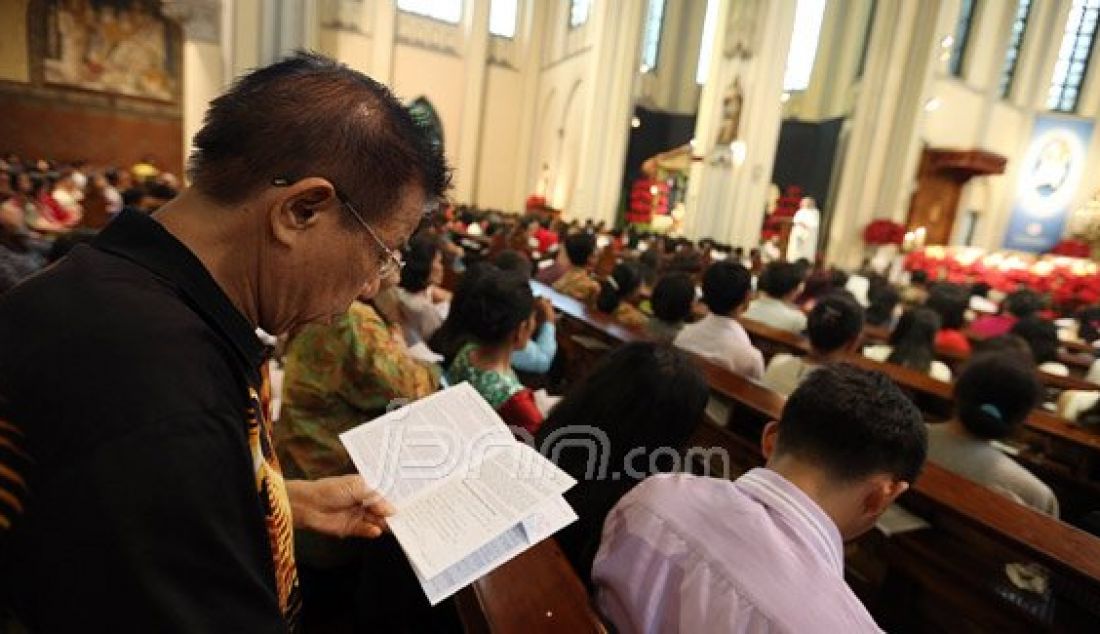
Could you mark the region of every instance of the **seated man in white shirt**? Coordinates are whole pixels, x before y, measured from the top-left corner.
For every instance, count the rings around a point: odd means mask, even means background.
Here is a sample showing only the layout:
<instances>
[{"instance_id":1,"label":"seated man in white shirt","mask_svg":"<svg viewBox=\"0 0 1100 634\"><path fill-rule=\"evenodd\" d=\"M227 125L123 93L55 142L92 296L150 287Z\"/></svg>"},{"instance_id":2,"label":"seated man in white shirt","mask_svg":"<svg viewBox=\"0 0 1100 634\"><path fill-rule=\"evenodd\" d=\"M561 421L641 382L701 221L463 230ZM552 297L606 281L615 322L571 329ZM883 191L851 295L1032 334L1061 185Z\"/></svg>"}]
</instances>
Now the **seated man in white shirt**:
<instances>
[{"instance_id":1,"label":"seated man in white shirt","mask_svg":"<svg viewBox=\"0 0 1100 634\"><path fill-rule=\"evenodd\" d=\"M808 332L811 348L806 356L797 356L785 353L776 354L771 358L762 382L773 390L785 396L791 394L811 371L827 364L842 361L846 354L858 352L864 323L864 309L847 291L832 292L816 303L808 318Z\"/></svg>"},{"instance_id":2,"label":"seated man in white shirt","mask_svg":"<svg viewBox=\"0 0 1100 634\"><path fill-rule=\"evenodd\" d=\"M763 357L760 351L754 348L745 330L735 319L746 310L751 290L751 274L744 266L728 261L720 261L711 265L704 273L702 282L703 300L711 313L699 321L684 327L674 340L675 346L701 356L736 373L758 380L762 378L764 371Z\"/></svg>"},{"instance_id":3,"label":"seated man in white shirt","mask_svg":"<svg viewBox=\"0 0 1100 634\"><path fill-rule=\"evenodd\" d=\"M843 365L829 365L812 372L788 400L780 421L767 424L761 444L767 463L733 481L682 474L651 476L622 498L607 517L592 572L598 607L619 632L876 632L881 631L844 580L843 543L868 531L886 508L915 481L925 459L928 441L920 412L888 377Z\"/></svg>"},{"instance_id":4,"label":"seated man in white shirt","mask_svg":"<svg viewBox=\"0 0 1100 634\"><path fill-rule=\"evenodd\" d=\"M758 284L759 295L751 304L743 317L800 335L807 328L807 316L793 304L794 300L802 291L803 285L802 268L795 264L784 262L773 262L763 271Z\"/></svg>"}]
</instances>

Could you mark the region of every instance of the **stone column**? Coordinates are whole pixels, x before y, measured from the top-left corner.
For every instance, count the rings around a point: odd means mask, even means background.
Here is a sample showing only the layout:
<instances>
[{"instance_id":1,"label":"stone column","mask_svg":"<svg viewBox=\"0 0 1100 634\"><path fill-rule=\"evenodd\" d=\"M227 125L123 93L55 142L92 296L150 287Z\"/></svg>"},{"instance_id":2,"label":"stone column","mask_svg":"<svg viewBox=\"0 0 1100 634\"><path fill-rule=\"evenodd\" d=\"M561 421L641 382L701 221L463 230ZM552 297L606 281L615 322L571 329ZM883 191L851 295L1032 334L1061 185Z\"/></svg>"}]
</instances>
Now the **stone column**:
<instances>
[{"instance_id":1,"label":"stone column","mask_svg":"<svg viewBox=\"0 0 1100 634\"><path fill-rule=\"evenodd\" d=\"M372 35L372 48L370 68L368 74L377 81L388 86L392 86L393 80L393 59L395 42L397 18L395 0L373 0L373 19L369 29Z\"/></svg>"},{"instance_id":2,"label":"stone column","mask_svg":"<svg viewBox=\"0 0 1100 634\"><path fill-rule=\"evenodd\" d=\"M222 42L222 0L162 0L162 11L165 16L179 23L184 33L183 54L183 78L181 90L181 102L184 142L184 164L190 151L192 138L202 125L202 119L210 101L221 93L226 80Z\"/></svg>"},{"instance_id":3,"label":"stone column","mask_svg":"<svg viewBox=\"0 0 1100 634\"><path fill-rule=\"evenodd\" d=\"M747 248L758 245L777 144L782 112L781 102L782 84L794 23L796 0L715 0L718 4L707 79L702 91L695 132L695 154L703 156L703 161L694 163L689 181L686 203L685 233L692 237L712 237L720 241ZM724 125L732 118L739 119L734 143L718 141ZM740 107L735 105L739 91Z\"/></svg>"},{"instance_id":4,"label":"stone column","mask_svg":"<svg viewBox=\"0 0 1100 634\"><path fill-rule=\"evenodd\" d=\"M915 184L916 172L922 147L921 130L925 96L929 91L939 50L937 25L943 4L941 0L928 0L919 2L879 3L872 29L864 71L851 123L845 158L835 168L841 170L838 189L834 196L825 248L830 261L847 268L858 265L861 254L861 231L873 219L882 217L904 223Z\"/></svg>"},{"instance_id":5,"label":"stone column","mask_svg":"<svg viewBox=\"0 0 1100 634\"><path fill-rule=\"evenodd\" d=\"M579 169L569 209L571 217L604 220L610 225L614 219L619 200L633 105L633 89L638 70L642 30L646 3L641 0L623 0L619 2L597 2L592 5L589 28L595 28L598 34L591 57L592 61L585 83L585 132L580 145Z\"/></svg>"},{"instance_id":6,"label":"stone column","mask_svg":"<svg viewBox=\"0 0 1100 634\"><path fill-rule=\"evenodd\" d=\"M461 121L457 149L452 158L455 162L455 196L457 200L476 201L477 168L478 163L489 44L489 0L466 0L464 55L466 62L465 88L463 97Z\"/></svg>"}]
</instances>

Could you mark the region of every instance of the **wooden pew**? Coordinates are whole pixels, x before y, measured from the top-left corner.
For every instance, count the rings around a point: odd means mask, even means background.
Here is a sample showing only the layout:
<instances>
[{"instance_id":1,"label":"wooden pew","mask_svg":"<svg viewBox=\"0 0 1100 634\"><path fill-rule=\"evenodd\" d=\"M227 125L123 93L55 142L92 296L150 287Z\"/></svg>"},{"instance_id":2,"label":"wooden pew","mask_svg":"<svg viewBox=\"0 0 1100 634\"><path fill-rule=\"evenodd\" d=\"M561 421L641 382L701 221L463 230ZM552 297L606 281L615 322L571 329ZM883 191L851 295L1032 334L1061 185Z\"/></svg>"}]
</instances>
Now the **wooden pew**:
<instances>
[{"instance_id":1,"label":"wooden pew","mask_svg":"<svg viewBox=\"0 0 1100 634\"><path fill-rule=\"evenodd\" d=\"M883 625L892 631L990 630L1021 631L1040 629L1059 631L1084 630L1100 621L1100 539L1014 503L996 493L930 464L902 503L932 523L933 528L886 538L875 532L848 547L849 582ZM702 359L697 360L714 395L731 404L725 428L710 421L700 427L693 440L693 447L722 449L737 463L731 466L719 453L705 453L699 470L733 477L762 461L757 443L764 422L779 417L785 399L759 384L729 372ZM535 293L550 298L561 312L559 333L581 333L609 344L640 339L642 335L627 330L538 284ZM1037 562L1051 571L1050 591L1045 595L1032 595L1010 585L1003 573L1005 563Z\"/></svg>"},{"instance_id":2,"label":"wooden pew","mask_svg":"<svg viewBox=\"0 0 1100 634\"><path fill-rule=\"evenodd\" d=\"M1062 506L1063 519L1077 524L1085 514L1100 509L1100 434L1040 409L1035 409L1010 444L1018 453L1015 457L1053 488ZM944 421L952 415L953 401L951 385L931 378L925 373L869 359L859 354L851 354L844 360L859 367L884 373L908 394L931 421ZM800 355L808 353L808 344L802 337L751 320L741 319L752 340L764 353L766 358L779 351Z\"/></svg>"},{"instance_id":3,"label":"wooden pew","mask_svg":"<svg viewBox=\"0 0 1100 634\"><path fill-rule=\"evenodd\" d=\"M606 633L606 629L590 604L586 589L553 539L547 539L475 582L456 596L456 605L465 631L471 634L503 633L552 634L561 632L592 633Z\"/></svg>"}]
</instances>

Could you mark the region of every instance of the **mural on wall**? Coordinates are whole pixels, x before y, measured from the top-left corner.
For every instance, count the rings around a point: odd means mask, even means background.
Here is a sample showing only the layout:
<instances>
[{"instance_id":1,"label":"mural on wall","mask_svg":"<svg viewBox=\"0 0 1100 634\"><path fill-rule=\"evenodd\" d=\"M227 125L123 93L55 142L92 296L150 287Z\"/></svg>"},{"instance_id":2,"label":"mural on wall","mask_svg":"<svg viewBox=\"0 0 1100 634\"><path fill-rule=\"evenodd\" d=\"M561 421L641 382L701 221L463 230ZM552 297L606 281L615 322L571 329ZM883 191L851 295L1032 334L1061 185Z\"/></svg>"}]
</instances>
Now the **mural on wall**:
<instances>
[{"instance_id":1,"label":"mural on wall","mask_svg":"<svg viewBox=\"0 0 1100 634\"><path fill-rule=\"evenodd\" d=\"M175 101L179 82L178 29L160 14L158 0L46 0L45 49L44 73L46 82L94 91L167 101Z\"/></svg>"}]
</instances>

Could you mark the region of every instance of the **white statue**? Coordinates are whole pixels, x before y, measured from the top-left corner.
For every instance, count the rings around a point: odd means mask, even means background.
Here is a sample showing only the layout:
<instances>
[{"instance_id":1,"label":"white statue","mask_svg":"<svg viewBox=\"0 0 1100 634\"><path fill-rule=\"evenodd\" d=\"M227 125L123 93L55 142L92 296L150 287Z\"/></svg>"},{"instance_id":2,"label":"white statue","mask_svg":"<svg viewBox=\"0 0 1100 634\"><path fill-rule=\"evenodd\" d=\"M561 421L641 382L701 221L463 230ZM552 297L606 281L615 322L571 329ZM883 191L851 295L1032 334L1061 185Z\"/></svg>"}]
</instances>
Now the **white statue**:
<instances>
[{"instance_id":1,"label":"white statue","mask_svg":"<svg viewBox=\"0 0 1100 634\"><path fill-rule=\"evenodd\" d=\"M817 247L820 223L820 213L813 198L806 197L801 200L799 209L793 217L793 222L789 237L787 251L787 260L793 262L803 258L810 262L814 262Z\"/></svg>"}]
</instances>

